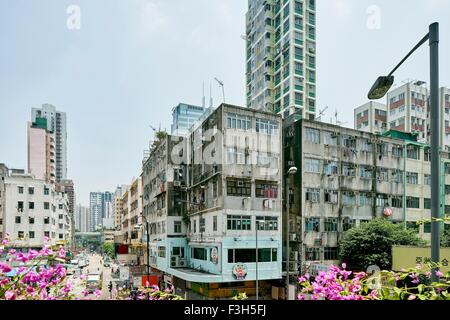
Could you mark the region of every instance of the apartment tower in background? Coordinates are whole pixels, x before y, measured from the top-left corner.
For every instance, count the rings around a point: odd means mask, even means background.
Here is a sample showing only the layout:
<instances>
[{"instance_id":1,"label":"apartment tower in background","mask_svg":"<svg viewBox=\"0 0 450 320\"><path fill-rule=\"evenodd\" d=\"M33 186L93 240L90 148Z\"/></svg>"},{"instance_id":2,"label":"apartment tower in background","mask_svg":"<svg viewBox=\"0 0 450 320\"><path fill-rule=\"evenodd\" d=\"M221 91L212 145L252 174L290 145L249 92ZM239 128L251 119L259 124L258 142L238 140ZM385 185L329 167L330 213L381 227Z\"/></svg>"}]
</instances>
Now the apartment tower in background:
<instances>
[{"instance_id":1,"label":"apartment tower in background","mask_svg":"<svg viewBox=\"0 0 450 320\"><path fill-rule=\"evenodd\" d=\"M34 122L28 124L27 140L28 172L36 177L36 179L44 180L53 184L56 180L56 150L55 139L47 130L47 119L37 117Z\"/></svg>"},{"instance_id":2,"label":"apartment tower in background","mask_svg":"<svg viewBox=\"0 0 450 320\"><path fill-rule=\"evenodd\" d=\"M359 107L354 110L354 128L358 130L373 133L379 133L381 134L387 131L387 111L386 105L377 102L371 101Z\"/></svg>"},{"instance_id":3,"label":"apartment tower in background","mask_svg":"<svg viewBox=\"0 0 450 320\"><path fill-rule=\"evenodd\" d=\"M259 110L280 113L284 116L297 112L307 119L315 119L316 113L316 7L315 0L250 0L246 20L247 61L246 76L247 107Z\"/></svg>"},{"instance_id":4,"label":"apartment tower in background","mask_svg":"<svg viewBox=\"0 0 450 320\"><path fill-rule=\"evenodd\" d=\"M172 117L171 134L176 135L181 135L183 136L188 134L191 127L198 121L205 111L204 107L197 106L181 103L174 108L173 107L172 113Z\"/></svg>"},{"instance_id":5,"label":"apartment tower in background","mask_svg":"<svg viewBox=\"0 0 450 320\"><path fill-rule=\"evenodd\" d=\"M57 111L55 106L48 104L43 104L41 108L32 108L31 120L33 124L39 124L39 128L44 128L49 135L53 140L55 149L53 158L54 160L56 182L67 179L67 136L66 113Z\"/></svg>"}]
</instances>

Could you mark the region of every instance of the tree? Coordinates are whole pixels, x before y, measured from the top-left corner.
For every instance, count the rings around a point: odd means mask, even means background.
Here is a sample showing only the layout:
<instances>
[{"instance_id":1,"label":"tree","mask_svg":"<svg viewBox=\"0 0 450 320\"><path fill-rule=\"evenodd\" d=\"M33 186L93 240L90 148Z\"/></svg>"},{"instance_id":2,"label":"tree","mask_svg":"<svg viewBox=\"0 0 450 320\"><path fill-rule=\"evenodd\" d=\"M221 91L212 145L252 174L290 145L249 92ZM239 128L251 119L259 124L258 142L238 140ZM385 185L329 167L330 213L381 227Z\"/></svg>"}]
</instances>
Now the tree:
<instances>
[{"instance_id":1,"label":"tree","mask_svg":"<svg viewBox=\"0 0 450 320\"><path fill-rule=\"evenodd\" d=\"M113 243L104 243L103 246L103 252L108 256L111 258L113 258L115 253L115 248Z\"/></svg>"},{"instance_id":2,"label":"tree","mask_svg":"<svg viewBox=\"0 0 450 320\"><path fill-rule=\"evenodd\" d=\"M442 235L441 238L441 246L444 247L450 247L450 230L445 230Z\"/></svg>"},{"instance_id":3,"label":"tree","mask_svg":"<svg viewBox=\"0 0 450 320\"><path fill-rule=\"evenodd\" d=\"M375 265L382 269L391 269L392 263L392 246L397 245L404 245L415 246L424 245L427 243L419 238L416 232L412 230L405 230L403 224L395 224L385 219L376 219L366 223L363 223L360 227L351 229L344 233L340 246L340 259L348 265L350 269L357 271L365 271L370 265Z\"/></svg>"}]
</instances>

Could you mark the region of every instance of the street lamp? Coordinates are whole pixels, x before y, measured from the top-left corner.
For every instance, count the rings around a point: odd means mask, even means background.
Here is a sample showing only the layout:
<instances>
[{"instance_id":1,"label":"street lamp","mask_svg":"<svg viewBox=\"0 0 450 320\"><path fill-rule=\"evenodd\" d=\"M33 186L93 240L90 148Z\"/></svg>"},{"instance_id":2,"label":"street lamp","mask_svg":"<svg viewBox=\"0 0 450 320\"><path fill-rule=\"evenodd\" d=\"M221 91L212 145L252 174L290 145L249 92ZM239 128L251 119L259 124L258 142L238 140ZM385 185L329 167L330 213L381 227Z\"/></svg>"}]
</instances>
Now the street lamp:
<instances>
[{"instance_id":1,"label":"street lamp","mask_svg":"<svg viewBox=\"0 0 450 320\"><path fill-rule=\"evenodd\" d=\"M431 111L430 115L431 121L431 187L431 214L432 218L431 225L431 262L438 263L440 259L440 236L439 223L436 219L440 217L439 181L440 173L440 132L439 87L439 23L434 23L429 26L429 33L421 39L419 43L415 46L387 76L382 76L378 78L370 90L368 96L369 100L375 100L383 98L394 83L394 72L420 47L427 41L429 41L430 51L430 97ZM432 274L432 281L434 282L438 280L436 273L439 269L433 267Z\"/></svg>"},{"instance_id":2,"label":"street lamp","mask_svg":"<svg viewBox=\"0 0 450 320\"><path fill-rule=\"evenodd\" d=\"M298 170L297 167L290 167L287 173L287 180L286 187L287 191L286 202L286 300L288 300L289 296L289 286L290 274L289 265L290 261L289 252L290 248L289 243L290 239L289 235L290 231L289 224L290 202L290 177L296 174Z\"/></svg>"}]
</instances>

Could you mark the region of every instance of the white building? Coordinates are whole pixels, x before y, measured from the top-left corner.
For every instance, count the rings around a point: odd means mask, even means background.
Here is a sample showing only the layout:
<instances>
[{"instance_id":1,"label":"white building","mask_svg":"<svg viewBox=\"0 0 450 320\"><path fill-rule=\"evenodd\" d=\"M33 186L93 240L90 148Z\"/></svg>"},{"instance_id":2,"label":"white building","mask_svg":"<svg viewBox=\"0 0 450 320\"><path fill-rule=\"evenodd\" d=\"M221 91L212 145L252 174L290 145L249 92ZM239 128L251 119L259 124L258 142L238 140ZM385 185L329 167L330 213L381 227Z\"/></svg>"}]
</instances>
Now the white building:
<instances>
[{"instance_id":1,"label":"white building","mask_svg":"<svg viewBox=\"0 0 450 320\"><path fill-rule=\"evenodd\" d=\"M4 229L5 225L4 226L5 216L5 198L6 200L5 193L5 178L8 176L9 170L4 164L0 163L0 240L2 240L4 236L5 233Z\"/></svg>"},{"instance_id":2,"label":"white building","mask_svg":"<svg viewBox=\"0 0 450 320\"><path fill-rule=\"evenodd\" d=\"M420 81L409 82L392 90L387 94L388 130L395 130L410 133L414 133L418 135L418 141L426 142L428 138L427 124L428 114L428 101L429 91L425 85L427 83Z\"/></svg>"},{"instance_id":3,"label":"white building","mask_svg":"<svg viewBox=\"0 0 450 320\"><path fill-rule=\"evenodd\" d=\"M46 119L46 131L53 137L55 146L55 169L56 181L59 181L67 179L67 136L66 113L64 112L57 111L55 106L48 104L43 104L41 108L32 108L31 121L34 123L38 122L43 119Z\"/></svg>"},{"instance_id":4,"label":"white building","mask_svg":"<svg viewBox=\"0 0 450 320\"><path fill-rule=\"evenodd\" d=\"M377 102L371 101L359 107L354 110L354 128L363 131L373 133L382 133L387 131L387 109L386 105Z\"/></svg>"},{"instance_id":5,"label":"white building","mask_svg":"<svg viewBox=\"0 0 450 320\"><path fill-rule=\"evenodd\" d=\"M444 150L450 151L450 89L443 87L440 90L440 110L442 111L441 116L441 142Z\"/></svg>"},{"instance_id":6,"label":"white building","mask_svg":"<svg viewBox=\"0 0 450 320\"><path fill-rule=\"evenodd\" d=\"M79 205L77 205L75 209L75 231L84 233L89 232L89 216L90 218L89 212L89 208Z\"/></svg>"},{"instance_id":7,"label":"white building","mask_svg":"<svg viewBox=\"0 0 450 320\"><path fill-rule=\"evenodd\" d=\"M71 239L70 216L68 208L68 199L66 195L55 191L55 185L40 179L35 179L32 175L11 173L5 180L5 198L4 231L10 234L12 245L19 248L41 248L44 244L44 237L50 238L50 244L61 244Z\"/></svg>"}]
</instances>

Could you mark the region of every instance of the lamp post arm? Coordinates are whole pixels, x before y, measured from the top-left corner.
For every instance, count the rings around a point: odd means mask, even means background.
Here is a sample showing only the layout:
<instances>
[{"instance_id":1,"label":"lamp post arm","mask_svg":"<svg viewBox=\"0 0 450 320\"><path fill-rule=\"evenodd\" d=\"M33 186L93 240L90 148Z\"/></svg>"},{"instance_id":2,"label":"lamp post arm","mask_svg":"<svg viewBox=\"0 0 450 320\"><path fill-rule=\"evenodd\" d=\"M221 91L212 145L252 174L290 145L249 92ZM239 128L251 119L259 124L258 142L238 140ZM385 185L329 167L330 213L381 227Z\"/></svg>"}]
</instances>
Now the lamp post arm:
<instances>
[{"instance_id":1,"label":"lamp post arm","mask_svg":"<svg viewBox=\"0 0 450 320\"><path fill-rule=\"evenodd\" d=\"M430 38L430 34L428 33L407 55L401 61L389 74L388 77L392 76L394 73L407 59Z\"/></svg>"}]
</instances>

